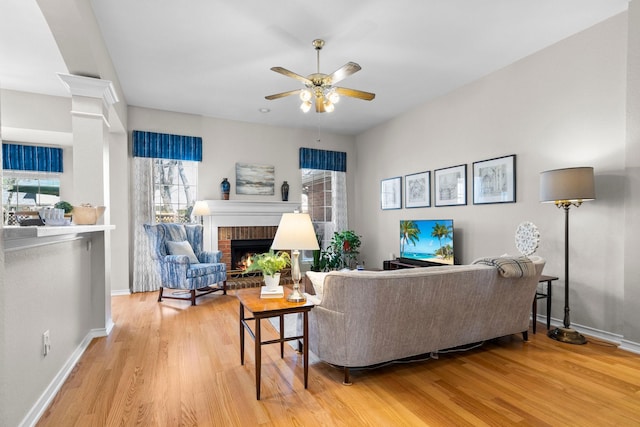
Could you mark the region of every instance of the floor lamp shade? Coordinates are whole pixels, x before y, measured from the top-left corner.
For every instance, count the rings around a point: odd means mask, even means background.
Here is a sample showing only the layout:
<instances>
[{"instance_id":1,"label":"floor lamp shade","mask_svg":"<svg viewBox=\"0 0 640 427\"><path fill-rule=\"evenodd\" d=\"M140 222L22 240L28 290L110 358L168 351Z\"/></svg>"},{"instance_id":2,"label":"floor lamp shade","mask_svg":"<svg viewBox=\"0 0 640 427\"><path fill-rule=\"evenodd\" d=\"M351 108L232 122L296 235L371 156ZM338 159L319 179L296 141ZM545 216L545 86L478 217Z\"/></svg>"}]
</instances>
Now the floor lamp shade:
<instances>
[{"instance_id":1,"label":"floor lamp shade","mask_svg":"<svg viewBox=\"0 0 640 427\"><path fill-rule=\"evenodd\" d=\"M203 224L203 217L211 214L209 207L209 206L206 201L201 200L195 202L191 213L192 216L199 216L200 218L200 223Z\"/></svg>"},{"instance_id":2,"label":"floor lamp shade","mask_svg":"<svg viewBox=\"0 0 640 427\"><path fill-rule=\"evenodd\" d=\"M202 201L196 201L193 208L192 215L201 216L205 216L210 215L210 210L208 205L206 201L200 200Z\"/></svg>"},{"instance_id":3,"label":"floor lamp shade","mask_svg":"<svg viewBox=\"0 0 640 427\"><path fill-rule=\"evenodd\" d=\"M540 176L540 202L555 202L567 201L573 203L591 200L595 199L594 173L592 167L577 167L573 168L559 169L542 172Z\"/></svg>"},{"instance_id":4,"label":"floor lamp shade","mask_svg":"<svg viewBox=\"0 0 640 427\"><path fill-rule=\"evenodd\" d=\"M300 250L319 250L318 240L309 215L304 213L284 213L281 219L272 244L271 248L275 250L292 250L292 267L291 271L293 282L293 291L286 299L291 302L302 302L306 301L306 297L300 291L300 285L301 275L299 263Z\"/></svg>"},{"instance_id":5,"label":"floor lamp shade","mask_svg":"<svg viewBox=\"0 0 640 427\"><path fill-rule=\"evenodd\" d=\"M549 337L558 341L573 344L586 344L586 338L570 327L569 288L569 211L572 206L579 207L583 202L595 199L594 173L592 167L578 167L573 168L559 169L542 172L540 176L540 201L544 203L554 203L558 208L562 208L565 212L565 246L564 250L565 260L565 299L563 327L554 329L548 333Z\"/></svg>"}]
</instances>

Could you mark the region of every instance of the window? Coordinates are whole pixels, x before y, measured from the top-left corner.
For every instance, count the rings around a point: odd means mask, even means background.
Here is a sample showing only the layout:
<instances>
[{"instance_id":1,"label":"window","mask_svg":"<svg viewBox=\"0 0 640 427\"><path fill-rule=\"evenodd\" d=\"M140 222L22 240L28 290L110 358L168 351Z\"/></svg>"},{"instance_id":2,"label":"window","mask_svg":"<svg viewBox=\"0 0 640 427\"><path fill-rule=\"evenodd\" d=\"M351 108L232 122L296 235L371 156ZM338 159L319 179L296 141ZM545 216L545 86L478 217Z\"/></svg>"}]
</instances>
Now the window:
<instances>
[{"instance_id":1,"label":"window","mask_svg":"<svg viewBox=\"0 0 640 427\"><path fill-rule=\"evenodd\" d=\"M60 181L57 175L28 173L17 173L9 171L4 171L2 182L3 223L7 225L17 225L17 212L28 211L33 211L43 207L51 207L60 200Z\"/></svg>"},{"instance_id":2,"label":"window","mask_svg":"<svg viewBox=\"0 0 640 427\"><path fill-rule=\"evenodd\" d=\"M334 233L333 212L333 181L332 176L334 172L325 170L309 169L301 169L302 179L302 212L309 213L315 229L320 241L320 248L326 248L329 244Z\"/></svg>"},{"instance_id":3,"label":"window","mask_svg":"<svg viewBox=\"0 0 640 427\"><path fill-rule=\"evenodd\" d=\"M186 223L191 222L191 211L195 202L197 191L197 184L198 162L194 161L175 160L165 159L154 159L153 163L154 197L153 204L154 202L155 218L156 222L177 222Z\"/></svg>"}]
</instances>

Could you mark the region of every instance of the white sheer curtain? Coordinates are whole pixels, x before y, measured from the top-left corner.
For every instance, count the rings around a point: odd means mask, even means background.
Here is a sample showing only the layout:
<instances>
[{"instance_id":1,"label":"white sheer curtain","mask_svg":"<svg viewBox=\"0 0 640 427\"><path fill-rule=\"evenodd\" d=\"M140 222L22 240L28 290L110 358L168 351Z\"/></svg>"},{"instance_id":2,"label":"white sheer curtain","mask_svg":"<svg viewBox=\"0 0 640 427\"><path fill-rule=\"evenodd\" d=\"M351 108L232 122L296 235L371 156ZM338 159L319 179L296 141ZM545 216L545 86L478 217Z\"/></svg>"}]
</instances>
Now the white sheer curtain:
<instances>
[{"instance_id":1,"label":"white sheer curtain","mask_svg":"<svg viewBox=\"0 0 640 427\"><path fill-rule=\"evenodd\" d=\"M143 224L155 222L154 211L153 164L153 158L133 157L134 164L132 182L133 230L133 265L132 292L144 292L157 290L160 286L160 276L156 266L151 257L151 248Z\"/></svg>"},{"instance_id":2,"label":"white sheer curtain","mask_svg":"<svg viewBox=\"0 0 640 427\"><path fill-rule=\"evenodd\" d=\"M333 216L332 220L333 226L333 232L340 232L348 229L347 193L346 178L346 172L342 172L332 171L332 183L333 187L332 196L332 202Z\"/></svg>"}]
</instances>

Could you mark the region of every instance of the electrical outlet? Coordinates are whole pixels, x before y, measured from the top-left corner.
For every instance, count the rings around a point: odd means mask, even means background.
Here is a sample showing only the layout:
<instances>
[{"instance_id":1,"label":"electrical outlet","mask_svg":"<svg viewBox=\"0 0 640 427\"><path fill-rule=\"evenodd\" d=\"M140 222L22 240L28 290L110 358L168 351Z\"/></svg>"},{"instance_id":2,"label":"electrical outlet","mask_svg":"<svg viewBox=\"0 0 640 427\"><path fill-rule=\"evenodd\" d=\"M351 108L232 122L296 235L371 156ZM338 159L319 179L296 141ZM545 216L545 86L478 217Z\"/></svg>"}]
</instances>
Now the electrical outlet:
<instances>
[{"instance_id":1,"label":"electrical outlet","mask_svg":"<svg viewBox=\"0 0 640 427\"><path fill-rule=\"evenodd\" d=\"M47 330L43 333L42 337L43 349L43 355L46 356L48 355L51 349L50 332L51 331Z\"/></svg>"}]
</instances>

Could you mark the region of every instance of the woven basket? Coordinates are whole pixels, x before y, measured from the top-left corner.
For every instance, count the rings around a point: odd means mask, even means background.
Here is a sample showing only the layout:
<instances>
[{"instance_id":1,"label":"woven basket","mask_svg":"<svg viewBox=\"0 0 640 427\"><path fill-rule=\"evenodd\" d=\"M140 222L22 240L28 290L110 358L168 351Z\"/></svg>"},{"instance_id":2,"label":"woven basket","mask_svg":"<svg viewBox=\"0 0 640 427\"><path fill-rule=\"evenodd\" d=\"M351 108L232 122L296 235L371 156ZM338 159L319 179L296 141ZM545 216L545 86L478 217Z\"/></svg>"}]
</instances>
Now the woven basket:
<instances>
[{"instance_id":1,"label":"woven basket","mask_svg":"<svg viewBox=\"0 0 640 427\"><path fill-rule=\"evenodd\" d=\"M78 206L74 206L72 213L73 223L77 225L92 225L96 224L104 212L107 207L101 206L82 205Z\"/></svg>"}]
</instances>

